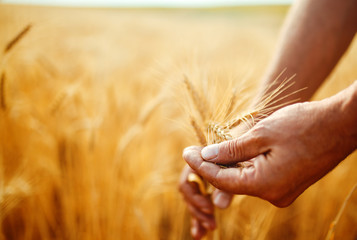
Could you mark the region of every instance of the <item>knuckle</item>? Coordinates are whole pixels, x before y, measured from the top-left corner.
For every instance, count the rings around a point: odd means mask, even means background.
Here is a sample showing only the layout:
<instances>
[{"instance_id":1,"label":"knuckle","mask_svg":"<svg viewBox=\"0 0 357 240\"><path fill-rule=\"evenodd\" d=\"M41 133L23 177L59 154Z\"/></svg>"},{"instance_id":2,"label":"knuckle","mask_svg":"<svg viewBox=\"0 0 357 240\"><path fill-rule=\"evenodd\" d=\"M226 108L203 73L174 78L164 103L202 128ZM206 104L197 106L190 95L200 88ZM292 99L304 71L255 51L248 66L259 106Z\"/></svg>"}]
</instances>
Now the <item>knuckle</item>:
<instances>
[{"instance_id":1,"label":"knuckle","mask_svg":"<svg viewBox=\"0 0 357 240\"><path fill-rule=\"evenodd\" d=\"M244 156L244 148L242 146L240 138L235 140L231 141L228 142L227 147L227 152L230 159L238 159L242 156Z\"/></svg>"},{"instance_id":2,"label":"knuckle","mask_svg":"<svg viewBox=\"0 0 357 240\"><path fill-rule=\"evenodd\" d=\"M263 122L259 122L251 131L251 138L254 143L259 143L260 141L264 141L268 135L267 132L267 126Z\"/></svg>"}]
</instances>

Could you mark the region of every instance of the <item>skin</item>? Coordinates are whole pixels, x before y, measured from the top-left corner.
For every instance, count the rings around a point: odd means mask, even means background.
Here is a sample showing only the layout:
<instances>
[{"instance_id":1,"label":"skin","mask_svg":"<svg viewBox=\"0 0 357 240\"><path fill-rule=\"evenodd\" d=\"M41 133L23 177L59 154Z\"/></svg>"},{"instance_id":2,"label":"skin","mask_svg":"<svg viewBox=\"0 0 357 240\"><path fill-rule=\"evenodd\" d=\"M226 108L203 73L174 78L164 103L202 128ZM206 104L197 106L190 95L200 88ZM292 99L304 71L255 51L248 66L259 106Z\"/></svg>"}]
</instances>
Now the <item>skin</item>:
<instances>
[{"instance_id":1,"label":"skin","mask_svg":"<svg viewBox=\"0 0 357 240\"><path fill-rule=\"evenodd\" d=\"M289 205L307 188L325 175L357 148L357 130L356 126L357 118L357 80L353 85L333 97L320 101L295 104L282 109L257 124L244 135L234 140L212 145L207 148L218 149L217 154L207 157L202 147L189 147L184 150L183 157L193 170L216 187L230 193L237 194L246 194L264 199L279 207L285 207ZM244 168L222 168L215 164L233 164L239 162L246 163Z\"/></svg>"},{"instance_id":2,"label":"skin","mask_svg":"<svg viewBox=\"0 0 357 240\"><path fill-rule=\"evenodd\" d=\"M330 171L356 148L356 82L342 92L330 98L321 101L300 103L289 106L279 110L260 122L252 129L242 136L232 141L220 144L218 157L211 159L202 158L202 147L190 147L184 150L183 157L190 167L186 166L182 173L179 188L187 204L192 216L192 224L191 233L194 239L199 239L216 226L214 217L213 206L224 208L228 207L232 199L232 194L245 194L260 197L279 207L285 207L292 203L303 191ZM277 105L297 99L307 102L330 73L348 47L357 30L357 19L354 14L357 10L357 1L353 0L338 1L334 0L299 0L293 5L284 24L280 39L272 61L263 77L261 91L254 104L259 104L265 94L274 90L284 79L296 74L293 86L282 94L285 95L306 87L307 89L274 104ZM187 175L191 172L195 172L213 184L217 189L210 198L201 195L196 184L187 182ZM244 162L246 168L236 168L222 169L211 162L226 163ZM285 68L286 70L273 86L272 84L276 78Z\"/></svg>"}]
</instances>

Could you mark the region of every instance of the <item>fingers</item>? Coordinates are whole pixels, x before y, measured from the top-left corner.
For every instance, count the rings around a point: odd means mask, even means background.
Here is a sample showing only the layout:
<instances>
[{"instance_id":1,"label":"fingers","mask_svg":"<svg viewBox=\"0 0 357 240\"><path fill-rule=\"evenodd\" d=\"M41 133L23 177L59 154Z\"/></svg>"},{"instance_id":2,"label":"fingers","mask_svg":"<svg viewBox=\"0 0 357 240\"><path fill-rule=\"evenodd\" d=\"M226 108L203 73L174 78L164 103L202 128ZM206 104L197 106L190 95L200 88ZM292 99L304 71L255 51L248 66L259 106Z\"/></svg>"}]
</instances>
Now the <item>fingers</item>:
<instances>
[{"instance_id":1,"label":"fingers","mask_svg":"<svg viewBox=\"0 0 357 240\"><path fill-rule=\"evenodd\" d=\"M216 188L212 195L213 203L213 204L219 208L224 209L228 207L231 203L234 195L223 191Z\"/></svg>"},{"instance_id":2,"label":"fingers","mask_svg":"<svg viewBox=\"0 0 357 240\"><path fill-rule=\"evenodd\" d=\"M200 223L196 218L192 218L191 221L191 233L192 237L196 240L198 240L205 236L207 232L207 231Z\"/></svg>"},{"instance_id":3,"label":"fingers","mask_svg":"<svg viewBox=\"0 0 357 240\"><path fill-rule=\"evenodd\" d=\"M180 182L180 190L184 198L187 203L188 210L192 216L191 227L191 233L194 239L200 239L206 234L208 230L212 230L216 228L216 224L214 216L214 206L209 196L205 196L201 193L197 184L192 182L188 182L188 175L195 172L187 165L186 165L181 175Z\"/></svg>"},{"instance_id":4,"label":"fingers","mask_svg":"<svg viewBox=\"0 0 357 240\"><path fill-rule=\"evenodd\" d=\"M179 187L182 194L186 202L194 206L194 207L207 214L213 214L214 212L214 207L209 197L207 196L202 195L196 183L192 183L187 181L188 175L194 171L187 165L186 165L181 175Z\"/></svg>"},{"instance_id":5,"label":"fingers","mask_svg":"<svg viewBox=\"0 0 357 240\"><path fill-rule=\"evenodd\" d=\"M265 141L263 128L258 126L259 127L254 128L245 134L238 138L228 141L223 142L218 144L213 144L206 147L202 149L201 154L202 158L207 161L227 165L232 164L250 159L256 156L269 150L265 146Z\"/></svg>"},{"instance_id":6,"label":"fingers","mask_svg":"<svg viewBox=\"0 0 357 240\"><path fill-rule=\"evenodd\" d=\"M188 208L192 216L197 219L204 228L208 230L214 230L216 227L216 223L213 215L211 214L206 214L200 211L200 210L189 204L188 203Z\"/></svg>"},{"instance_id":7,"label":"fingers","mask_svg":"<svg viewBox=\"0 0 357 240\"><path fill-rule=\"evenodd\" d=\"M201 156L201 147L189 147L184 150L183 157L193 170L217 188L230 193L241 194L247 194L254 195L256 178L256 170L253 163L250 166L242 168L222 168L214 163L208 162L203 160Z\"/></svg>"}]
</instances>

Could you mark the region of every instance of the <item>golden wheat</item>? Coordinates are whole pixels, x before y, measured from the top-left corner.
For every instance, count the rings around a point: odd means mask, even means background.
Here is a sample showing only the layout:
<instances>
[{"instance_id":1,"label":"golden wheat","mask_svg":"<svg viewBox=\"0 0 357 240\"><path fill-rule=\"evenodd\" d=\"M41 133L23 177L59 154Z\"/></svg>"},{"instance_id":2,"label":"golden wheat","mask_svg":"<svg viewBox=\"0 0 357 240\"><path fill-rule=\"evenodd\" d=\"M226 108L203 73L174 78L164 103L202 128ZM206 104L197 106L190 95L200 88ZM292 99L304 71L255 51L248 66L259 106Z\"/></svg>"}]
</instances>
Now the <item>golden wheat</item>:
<instances>
[{"instance_id":1,"label":"golden wheat","mask_svg":"<svg viewBox=\"0 0 357 240\"><path fill-rule=\"evenodd\" d=\"M227 122L245 116L248 120L252 111L251 103L258 93L259 80L268 62L278 29L286 12L287 7L251 7L232 9L188 10L111 10L58 8L0 5L0 45L6 49L17 30L33 22L31 33L17 41L2 57L1 74L6 72L5 91L6 111L0 111L0 178L1 210L0 239L109 239L166 239L171 240L190 239L189 214L177 189L177 184L184 162L181 157L184 147L202 142L207 139L214 140L215 134L207 131L208 124L224 127ZM214 239L319 239L325 236L340 204L356 180L355 155L352 155L327 176L309 189L290 208L278 209L257 198L237 195L229 210L216 212L218 229L209 235ZM355 42L341 64L315 98L319 99L329 96L346 87L355 74L352 64L355 60L357 47ZM354 227L357 217L353 209L357 200L352 194L335 230L335 238L352 239L357 234ZM195 140L193 127L192 118L200 130L201 140ZM253 119L257 121L270 113L262 111ZM247 124L247 128L254 123L238 120L238 125ZM198 100L198 108L191 99L195 94ZM191 100L184 108L189 107L188 113L182 110L182 105ZM188 84L182 81L183 72L187 75ZM195 92L188 93L187 85L191 85ZM249 79L243 80L247 72L251 72ZM62 101L60 95L67 95Z\"/></svg>"}]
</instances>

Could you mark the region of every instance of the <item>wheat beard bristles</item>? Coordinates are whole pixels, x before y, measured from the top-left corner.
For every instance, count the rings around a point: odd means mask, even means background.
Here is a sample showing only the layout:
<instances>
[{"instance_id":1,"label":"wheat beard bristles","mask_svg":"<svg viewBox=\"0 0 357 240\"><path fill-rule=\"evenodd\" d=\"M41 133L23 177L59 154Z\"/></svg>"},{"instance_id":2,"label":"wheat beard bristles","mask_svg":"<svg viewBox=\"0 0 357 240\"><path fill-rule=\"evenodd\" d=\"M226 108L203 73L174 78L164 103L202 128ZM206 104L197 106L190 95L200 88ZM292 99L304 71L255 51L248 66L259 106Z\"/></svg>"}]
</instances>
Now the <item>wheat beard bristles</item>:
<instances>
[{"instance_id":1,"label":"wheat beard bristles","mask_svg":"<svg viewBox=\"0 0 357 240\"><path fill-rule=\"evenodd\" d=\"M241 123L250 119L254 120L254 119L259 113L258 109L249 113L244 115L244 116L237 117L227 122L222 128L227 129L232 129L232 128L237 126Z\"/></svg>"}]
</instances>

